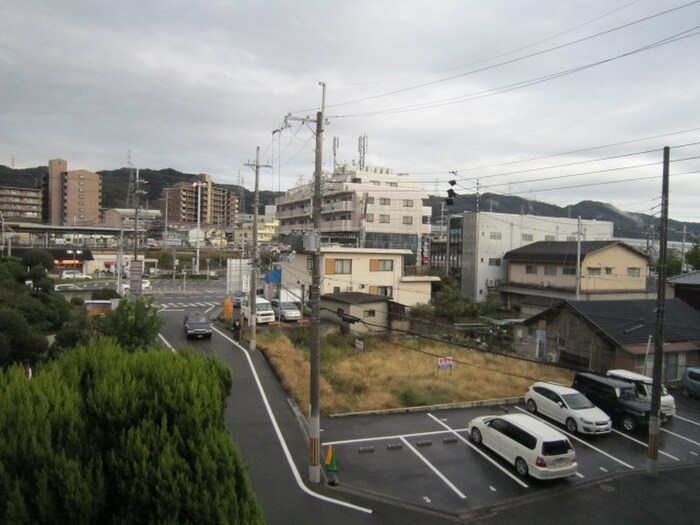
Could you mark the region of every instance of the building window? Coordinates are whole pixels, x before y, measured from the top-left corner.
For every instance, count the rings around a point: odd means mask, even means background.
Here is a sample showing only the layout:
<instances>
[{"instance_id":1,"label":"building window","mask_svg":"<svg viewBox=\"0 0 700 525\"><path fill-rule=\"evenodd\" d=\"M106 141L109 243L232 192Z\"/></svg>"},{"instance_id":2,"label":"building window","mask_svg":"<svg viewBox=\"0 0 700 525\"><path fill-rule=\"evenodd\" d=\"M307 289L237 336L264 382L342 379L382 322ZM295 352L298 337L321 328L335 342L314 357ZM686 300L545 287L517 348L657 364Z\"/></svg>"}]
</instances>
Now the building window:
<instances>
[{"instance_id":1,"label":"building window","mask_svg":"<svg viewBox=\"0 0 700 525\"><path fill-rule=\"evenodd\" d=\"M368 310L364 310L363 313L363 317L374 317L376 316L376 312L374 309L370 309Z\"/></svg>"},{"instance_id":2,"label":"building window","mask_svg":"<svg viewBox=\"0 0 700 525\"><path fill-rule=\"evenodd\" d=\"M576 268L574 267L565 267L563 268L562 269L562 274L565 275L576 275Z\"/></svg>"},{"instance_id":3,"label":"building window","mask_svg":"<svg viewBox=\"0 0 700 525\"><path fill-rule=\"evenodd\" d=\"M333 293L340 293L340 287L337 287L337 286L333 288Z\"/></svg>"},{"instance_id":4,"label":"building window","mask_svg":"<svg viewBox=\"0 0 700 525\"><path fill-rule=\"evenodd\" d=\"M404 199L403 202L403 206L406 207L413 207L413 200L408 199Z\"/></svg>"},{"instance_id":5,"label":"building window","mask_svg":"<svg viewBox=\"0 0 700 525\"><path fill-rule=\"evenodd\" d=\"M522 241L531 242L533 241L533 234L524 234L526 233L522 234Z\"/></svg>"},{"instance_id":6,"label":"building window","mask_svg":"<svg viewBox=\"0 0 700 525\"><path fill-rule=\"evenodd\" d=\"M576 241L577 239L577 237L575 236L567 236L566 239L566 241Z\"/></svg>"},{"instance_id":7,"label":"building window","mask_svg":"<svg viewBox=\"0 0 700 525\"><path fill-rule=\"evenodd\" d=\"M544 274L550 276L556 276L557 274L557 267L553 265L545 265L544 270Z\"/></svg>"},{"instance_id":8,"label":"building window","mask_svg":"<svg viewBox=\"0 0 700 525\"><path fill-rule=\"evenodd\" d=\"M390 205L391 203L391 199L389 198L380 198L380 205Z\"/></svg>"},{"instance_id":9,"label":"building window","mask_svg":"<svg viewBox=\"0 0 700 525\"><path fill-rule=\"evenodd\" d=\"M606 267L605 270L605 274L608 275L613 275L613 268L611 267Z\"/></svg>"},{"instance_id":10,"label":"building window","mask_svg":"<svg viewBox=\"0 0 700 525\"><path fill-rule=\"evenodd\" d=\"M489 237L492 240L501 240L501 232L497 232L491 231Z\"/></svg>"},{"instance_id":11,"label":"building window","mask_svg":"<svg viewBox=\"0 0 700 525\"><path fill-rule=\"evenodd\" d=\"M601 268L599 267L588 267L587 270L587 272L589 276L600 276L601 274Z\"/></svg>"},{"instance_id":12,"label":"building window","mask_svg":"<svg viewBox=\"0 0 700 525\"><path fill-rule=\"evenodd\" d=\"M309 271L313 271L313 259L312 257L308 257L306 260L306 269Z\"/></svg>"},{"instance_id":13,"label":"building window","mask_svg":"<svg viewBox=\"0 0 700 525\"><path fill-rule=\"evenodd\" d=\"M398 187L398 183L396 182L387 182L387 185L391 187Z\"/></svg>"},{"instance_id":14,"label":"building window","mask_svg":"<svg viewBox=\"0 0 700 525\"><path fill-rule=\"evenodd\" d=\"M489 266L500 266L501 264L501 259L499 258L489 258Z\"/></svg>"},{"instance_id":15,"label":"building window","mask_svg":"<svg viewBox=\"0 0 700 525\"><path fill-rule=\"evenodd\" d=\"M385 297L392 297L393 287L389 286L370 286L369 293L373 295L377 295Z\"/></svg>"},{"instance_id":16,"label":"building window","mask_svg":"<svg viewBox=\"0 0 700 525\"><path fill-rule=\"evenodd\" d=\"M413 224L413 217L411 216L403 216L402 221L403 224L405 225L409 225Z\"/></svg>"},{"instance_id":17,"label":"building window","mask_svg":"<svg viewBox=\"0 0 700 525\"><path fill-rule=\"evenodd\" d=\"M366 200L367 204L374 204L374 197L372 196L368 196Z\"/></svg>"},{"instance_id":18,"label":"building window","mask_svg":"<svg viewBox=\"0 0 700 525\"><path fill-rule=\"evenodd\" d=\"M639 278L641 275L641 269L637 267L628 267L627 269L627 273L629 277L635 278Z\"/></svg>"},{"instance_id":19,"label":"building window","mask_svg":"<svg viewBox=\"0 0 700 525\"><path fill-rule=\"evenodd\" d=\"M555 241L555 236L553 235L545 235L544 240L547 241Z\"/></svg>"},{"instance_id":20,"label":"building window","mask_svg":"<svg viewBox=\"0 0 700 525\"><path fill-rule=\"evenodd\" d=\"M374 214L370 213L369 213L365 215L365 221L368 222L374 222Z\"/></svg>"},{"instance_id":21,"label":"building window","mask_svg":"<svg viewBox=\"0 0 700 525\"><path fill-rule=\"evenodd\" d=\"M393 265L394 261L390 259L385 260L383 259L370 259L370 271L393 271L394 267Z\"/></svg>"},{"instance_id":22,"label":"building window","mask_svg":"<svg viewBox=\"0 0 700 525\"><path fill-rule=\"evenodd\" d=\"M382 223L386 224L390 223L390 216L385 214L381 214L380 217L380 223Z\"/></svg>"},{"instance_id":23,"label":"building window","mask_svg":"<svg viewBox=\"0 0 700 525\"><path fill-rule=\"evenodd\" d=\"M352 274L352 259L326 259L325 267L326 271L325 274Z\"/></svg>"},{"instance_id":24,"label":"building window","mask_svg":"<svg viewBox=\"0 0 700 525\"><path fill-rule=\"evenodd\" d=\"M526 274L537 274L537 266L528 264L525 269Z\"/></svg>"}]
</instances>

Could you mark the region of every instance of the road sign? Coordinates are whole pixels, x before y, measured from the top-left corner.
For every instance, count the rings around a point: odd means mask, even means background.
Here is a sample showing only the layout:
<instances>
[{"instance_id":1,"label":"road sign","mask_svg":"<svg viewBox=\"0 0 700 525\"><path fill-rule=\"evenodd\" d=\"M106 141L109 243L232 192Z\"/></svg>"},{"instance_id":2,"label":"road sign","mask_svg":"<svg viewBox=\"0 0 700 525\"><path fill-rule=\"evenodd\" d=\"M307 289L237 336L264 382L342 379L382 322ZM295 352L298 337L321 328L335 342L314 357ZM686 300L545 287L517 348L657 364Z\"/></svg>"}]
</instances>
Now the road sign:
<instances>
[{"instance_id":1,"label":"road sign","mask_svg":"<svg viewBox=\"0 0 700 525\"><path fill-rule=\"evenodd\" d=\"M439 357L438 360L438 367L439 369L452 368L453 366L453 358L451 357Z\"/></svg>"}]
</instances>

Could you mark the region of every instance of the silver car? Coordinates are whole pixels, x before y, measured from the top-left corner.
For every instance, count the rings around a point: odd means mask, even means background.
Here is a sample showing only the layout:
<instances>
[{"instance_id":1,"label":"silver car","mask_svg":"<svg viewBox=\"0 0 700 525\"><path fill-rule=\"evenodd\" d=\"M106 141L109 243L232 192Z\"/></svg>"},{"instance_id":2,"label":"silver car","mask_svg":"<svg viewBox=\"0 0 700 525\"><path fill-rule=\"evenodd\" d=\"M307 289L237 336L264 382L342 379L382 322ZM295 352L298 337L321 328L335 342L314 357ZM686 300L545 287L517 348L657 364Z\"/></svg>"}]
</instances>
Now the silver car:
<instances>
[{"instance_id":1,"label":"silver car","mask_svg":"<svg viewBox=\"0 0 700 525\"><path fill-rule=\"evenodd\" d=\"M270 302L276 317L280 322L291 321L297 321L301 319L301 313L294 302L280 301L276 299L270 300Z\"/></svg>"}]
</instances>

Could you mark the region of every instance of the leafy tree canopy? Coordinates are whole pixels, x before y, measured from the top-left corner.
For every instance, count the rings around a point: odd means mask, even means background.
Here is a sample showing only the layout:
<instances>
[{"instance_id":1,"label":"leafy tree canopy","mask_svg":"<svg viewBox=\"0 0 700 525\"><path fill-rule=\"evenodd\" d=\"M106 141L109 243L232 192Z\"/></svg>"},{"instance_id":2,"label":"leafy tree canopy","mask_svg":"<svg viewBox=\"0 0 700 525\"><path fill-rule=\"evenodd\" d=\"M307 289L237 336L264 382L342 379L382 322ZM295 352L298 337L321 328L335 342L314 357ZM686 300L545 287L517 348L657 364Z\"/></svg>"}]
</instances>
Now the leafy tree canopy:
<instances>
[{"instance_id":1,"label":"leafy tree canopy","mask_svg":"<svg viewBox=\"0 0 700 525\"><path fill-rule=\"evenodd\" d=\"M22 263L25 267L33 268L39 266L48 271L52 271L54 264L54 259L50 252L42 249L38 249L31 249L25 252L21 259Z\"/></svg>"},{"instance_id":2,"label":"leafy tree canopy","mask_svg":"<svg viewBox=\"0 0 700 525\"><path fill-rule=\"evenodd\" d=\"M125 350L132 352L152 345L164 321L158 314L156 306L142 296L133 302L126 299L120 300L119 306L96 325L97 331L101 334L114 337Z\"/></svg>"}]
</instances>

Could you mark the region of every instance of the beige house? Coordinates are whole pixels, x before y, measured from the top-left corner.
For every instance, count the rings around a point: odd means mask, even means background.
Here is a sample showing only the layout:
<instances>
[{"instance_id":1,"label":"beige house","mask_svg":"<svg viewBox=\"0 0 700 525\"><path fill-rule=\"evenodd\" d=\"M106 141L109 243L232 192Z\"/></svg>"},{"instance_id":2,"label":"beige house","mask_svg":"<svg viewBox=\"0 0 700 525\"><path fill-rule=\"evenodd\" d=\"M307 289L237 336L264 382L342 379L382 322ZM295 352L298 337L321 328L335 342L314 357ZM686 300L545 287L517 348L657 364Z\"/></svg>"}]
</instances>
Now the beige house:
<instances>
[{"instance_id":1,"label":"beige house","mask_svg":"<svg viewBox=\"0 0 700 525\"><path fill-rule=\"evenodd\" d=\"M440 280L437 276L404 276L403 260L405 256L411 254L409 249L385 249L322 247L321 252L321 295L351 292L357 292L384 297L409 308L420 303L429 303L431 296L431 284ZM282 287L286 289L308 289L312 279L313 259L312 254L298 254L290 261L281 263Z\"/></svg>"},{"instance_id":2,"label":"beige house","mask_svg":"<svg viewBox=\"0 0 700 525\"><path fill-rule=\"evenodd\" d=\"M320 317L340 326L343 331L359 334L369 334L383 332L390 328L391 317L389 313L389 298L357 292L341 292L321 296L321 308Z\"/></svg>"},{"instance_id":3,"label":"beige house","mask_svg":"<svg viewBox=\"0 0 700 525\"><path fill-rule=\"evenodd\" d=\"M582 241L579 247L577 242L541 241L505 253L503 258L508 264L508 279L500 287L500 292L505 295L509 307L519 307L524 315L534 315L550 307L552 299L575 300L645 299L654 297L654 287L647 285L649 260L645 254L619 241Z\"/></svg>"}]
</instances>

